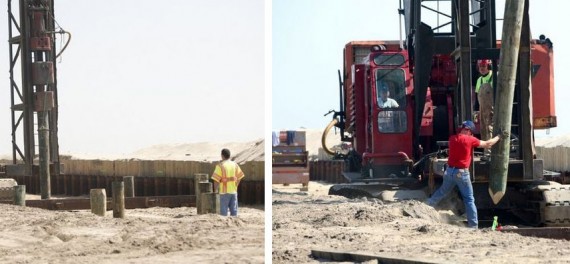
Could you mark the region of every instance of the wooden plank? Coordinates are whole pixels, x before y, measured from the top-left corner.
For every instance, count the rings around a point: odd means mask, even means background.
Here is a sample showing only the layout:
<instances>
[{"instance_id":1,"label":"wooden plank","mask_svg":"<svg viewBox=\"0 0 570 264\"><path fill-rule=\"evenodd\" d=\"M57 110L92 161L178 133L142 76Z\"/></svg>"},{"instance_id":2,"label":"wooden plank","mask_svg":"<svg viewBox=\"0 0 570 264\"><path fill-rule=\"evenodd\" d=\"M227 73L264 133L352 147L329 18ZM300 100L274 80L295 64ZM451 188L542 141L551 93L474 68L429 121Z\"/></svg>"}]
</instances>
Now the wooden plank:
<instances>
[{"instance_id":1,"label":"wooden plank","mask_svg":"<svg viewBox=\"0 0 570 264\"><path fill-rule=\"evenodd\" d=\"M57 179L55 175L53 174L51 174L50 177L50 194L52 195L57 194L58 187L57 184Z\"/></svg>"},{"instance_id":2,"label":"wooden plank","mask_svg":"<svg viewBox=\"0 0 570 264\"><path fill-rule=\"evenodd\" d=\"M86 176L80 175L79 176L79 184L78 193L75 195L83 195L87 188Z\"/></svg>"},{"instance_id":3,"label":"wooden plank","mask_svg":"<svg viewBox=\"0 0 570 264\"><path fill-rule=\"evenodd\" d=\"M64 192L65 195L70 195L71 193L71 188L70 183L71 179L69 174L65 174L67 175L63 175L64 180L63 184Z\"/></svg>"},{"instance_id":4,"label":"wooden plank","mask_svg":"<svg viewBox=\"0 0 570 264\"><path fill-rule=\"evenodd\" d=\"M65 167L65 174L73 174L75 165L73 164L77 161L73 160L65 160L63 163Z\"/></svg>"},{"instance_id":5,"label":"wooden plank","mask_svg":"<svg viewBox=\"0 0 570 264\"><path fill-rule=\"evenodd\" d=\"M125 198L125 208L128 209L142 208L159 207L166 207L170 208L181 207L195 207L195 195L183 195L181 196L161 196L139 197ZM70 198L68 199L33 200L26 200L26 206L52 210L90 210L90 198ZM107 199L107 210L112 210L113 207L111 199ZM8 204L12 204L14 201L0 201L0 203Z\"/></svg>"},{"instance_id":6,"label":"wooden plank","mask_svg":"<svg viewBox=\"0 0 570 264\"><path fill-rule=\"evenodd\" d=\"M105 177L105 187L106 193L108 196L112 196L112 187L111 189L112 178L110 177Z\"/></svg>"},{"instance_id":7,"label":"wooden plank","mask_svg":"<svg viewBox=\"0 0 570 264\"><path fill-rule=\"evenodd\" d=\"M127 165L126 171L126 175L132 175L136 177L141 177L143 176L141 172L141 166L142 162L137 160L131 160L126 162L126 167Z\"/></svg>"},{"instance_id":8,"label":"wooden plank","mask_svg":"<svg viewBox=\"0 0 570 264\"><path fill-rule=\"evenodd\" d=\"M265 193L264 182L265 181L258 181L260 182L255 182L256 188L256 197L254 201L252 202L255 204L264 204Z\"/></svg>"},{"instance_id":9,"label":"wooden plank","mask_svg":"<svg viewBox=\"0 0 570 264\"><path fill-rule=\"evenodd\" d=\"M125 160L115 160L114 162L113 160L114 167L113 172L114 170L114 175L121 175L125 176L130 174L127 174L127 161Z\"/></svg>"},{"instance_id":10,"label":"wooden plank","mask_svg":"<svg viewBox=\"0 0 570 264\"><path fill-rule=\"evenodd\" d=\"M184 170L184 161L176 161L174 164L174 171L173 175L177 178L180 178L185 176L186 174Z\"/></svg>"},{"instance_id":11,"label":"wooden plank","mask_svg":"<svg viewBox=\"0 0 570 264\"><path fill-rule=\"evenodd\" d=\"M78 179L77 175L72 175L70 176L71 190L71 195L73 196L77 196L78 194L78 189L77 191L78 186L78 182L77 184Z\"/></svg>"},{"instance_id":12,"label":"wooden plank","mask_svg":"<svg viewBox=\"0 0 570 264\"><path fill-rule=\"evenodd\" d=\"M170 190L172 190L171 179L173 178L169 177L165 177L167 178L164 178L164 195L173 195L173 191Z\"/></svg>"},{"instance_id":13,"label":"wooden plank","mask_svg":"<svg viewBox=\"0 0 570 264\"><path fill-rule=\"evenodd\" d=\"M135 186L135 196L144 196L144 178L139 176L135 176L134 178Z\"/></svg>"},{"instance_id":14,"label":"wooden plank","mask_svg":"<svg viewBox=\"0 0 570 264\"><path fill-rule=\"evenodd\" d=\"M123 176L124 188L124 193L125 197L135 197L135 191L134 176Z\"/></svg>"},{"instance_id":15,"label":"wooden plank","mask_svg":"<svg viewBox=\"0 0 570 264\"><path fill-rule=\"evenodd\" d=\"M153 179L152 183L154 188L153 189L152 195L156 196L160 196L161 194L161 186L160 181L163 179L160 177L153 177Z\"/></svg>"},{"instance_id":16,"label":"wooden plank","mask_svg":"<svg viewBox=\"0 0 570 264\"><path fill-rule=\"evenodd\" d=\"M246 176L243 181L255 181L264 180L264 162L262 161L249 161L239 166L240 167Z\"/></svg>"},{"instance_id":17,"label":"wooden plank","mask_svg":"<svg viewBox=\"0 0 570 264\"><path fill-rule=\"evenodd\" d=\"M325 260L339 261L362 262L376 260L380 263L385 264L419 264L442 263L449 263L440 259L432 262L424 260L413 258L408 258L398 257L383 255L376 255L364 253L345 252L328 250L311 250L311 255L315 258Z\"/></svg>"},{"instance_id":18,"label":"wooden plank","mask_svg":"<svg viewBox=\"0 0 570 264\"><path fill-rule=\"evenodd\" d=\"M167 176L165 172L166 172L166 163L169 161L164 161L160 160L162 161L154 161L154 167L153 176L162 178Z\"/></svg>"},{"instance_id":19,"label":"wooden plank","mask_svg":"<svg viewBox=\"0 0 570 264\"><path fill-rule=\"evenodd\" d=\"M151 196L150 193L151 193L150 189L151 191L150 181L149 177L144 177L144 193L143 191L145 197L146 196Z\"/></svg>"},{"instance_id":20,"label":"wooden plank","mask_svg":"<svg viewBox=\"0 0 570 264\"><path fill-rule=\"evenodd\" d=\"M176 194L178 195L182 195L183 193L183 183L182 179L178 178L175 179L176 183Z\"/></svg>"},{"instance_id":21,"label":"wooden plank","mask_svg":"<svg viewBox=\"0 0 570 264\"><path fill-rule=\"evenodd\" d=\"M41 190L40 187L40 180L39 173L33 173L36 175L32 176L33 178L33 180L34 184L33 184L35 187L34 193L39 194Z\"/></svg>"},{"instance_id":22,"label":"wooden plank","mask_svg":"<svg viewBox=\"0 0 570 264\"><path fill-rule=\"evenodd\" d=\"M176 161L164 161L163 169L164 171L164 176L167 177L171 178L175 176L175 165Z\"/></svg>"},{"instance_id":23,"label":"wooden plank","mask_svg":"<svg viewBox=\"0 0 570 264\"><path fill-rule=\"evenodd\" d=\"M561 239L570 240L570 227L543 227L539 228L527 228L505 229L501 230L501 232L516 233L525 236L538 237L556 239Z\"/></svg>"}]
</instances>

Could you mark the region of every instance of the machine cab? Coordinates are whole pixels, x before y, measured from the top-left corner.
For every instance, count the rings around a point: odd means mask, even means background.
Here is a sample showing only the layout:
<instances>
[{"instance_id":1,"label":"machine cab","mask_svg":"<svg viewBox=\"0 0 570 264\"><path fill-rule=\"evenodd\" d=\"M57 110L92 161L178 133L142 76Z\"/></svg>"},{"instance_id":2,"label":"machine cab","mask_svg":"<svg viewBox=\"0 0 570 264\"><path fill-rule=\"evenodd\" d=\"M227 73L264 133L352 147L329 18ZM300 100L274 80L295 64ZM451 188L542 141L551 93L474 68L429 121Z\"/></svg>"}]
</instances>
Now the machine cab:
<instances>
[{"instance_id":1,"label":"machine cab","mask_svg":"<svg viewBox=\"0 0 570 264\"><path fill-rule=\"evenodd\" d=\"M368 49L368 54L362 57L360 61L355 61L350 65L351 69L350 80L345 79L346 113L348 121L355 120L355 122L346 122L347 131L352 134L353 143L356 151L362 155L362 166L369 167L367 176L371 178L394 178L407 177L407 168L412 152L412 116L411 91L410 84L412 83L409 68L406 51L398 49L372 50Z\"/></svg>"}]
</instances>

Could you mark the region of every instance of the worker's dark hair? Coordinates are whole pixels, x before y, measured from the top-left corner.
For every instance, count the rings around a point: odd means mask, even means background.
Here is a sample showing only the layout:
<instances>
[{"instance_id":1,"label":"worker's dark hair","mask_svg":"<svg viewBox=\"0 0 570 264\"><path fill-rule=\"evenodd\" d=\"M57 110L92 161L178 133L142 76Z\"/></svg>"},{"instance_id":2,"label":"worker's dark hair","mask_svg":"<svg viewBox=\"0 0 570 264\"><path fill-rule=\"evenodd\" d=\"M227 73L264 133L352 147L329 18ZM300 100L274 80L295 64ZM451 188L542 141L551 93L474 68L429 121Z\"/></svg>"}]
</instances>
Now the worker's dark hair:
<instances>
[{"instance_id":1,"label":"worker's dark hair","mask_svg":"<svg viewBox=\"0 0 570 264\"><path fill-rule=\"evenodd\" d=\"M221 154L224 159L229 159L231 154L229 149L224 148L223 150L222 148Z\"/></svg>"}]
</instances>

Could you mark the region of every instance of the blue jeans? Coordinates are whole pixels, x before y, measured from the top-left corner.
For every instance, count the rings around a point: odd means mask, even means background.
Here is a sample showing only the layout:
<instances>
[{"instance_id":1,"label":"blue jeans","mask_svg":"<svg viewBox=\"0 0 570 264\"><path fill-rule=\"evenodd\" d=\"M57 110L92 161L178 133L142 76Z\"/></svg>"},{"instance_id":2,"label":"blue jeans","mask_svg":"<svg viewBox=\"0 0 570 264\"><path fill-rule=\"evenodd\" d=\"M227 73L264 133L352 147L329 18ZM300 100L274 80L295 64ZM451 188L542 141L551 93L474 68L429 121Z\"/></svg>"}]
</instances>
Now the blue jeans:
<instances>
[{"instance_id":1,"label":"blue jeans","mask_svg":"<svg viewBox=\"0 0 570 264\"><path fill-rule=\"evenodd\" d=\"M225 194L220 194L220 214L224 216L227 216L228 210L229 209L231 217L232 216L237 216L238 208L238 206L237 193L227 193Z\"/></svg>"},{"instance_id":2,"label":"blue jeans","mask_svg":"<svg viewBox=\"0 0 570 264\"><path fill-rule=\"evenodd\" d=\"M477 210L475 204L473 189L470 178L469 169L460 169L452 167L448 167L445 172L443 183L427 201L427 205L434 206L440 202L444 198L457 186L462 196L465 207L468 222L468 226L472 228L478 228Z\"/></svg>"}]
</instances>

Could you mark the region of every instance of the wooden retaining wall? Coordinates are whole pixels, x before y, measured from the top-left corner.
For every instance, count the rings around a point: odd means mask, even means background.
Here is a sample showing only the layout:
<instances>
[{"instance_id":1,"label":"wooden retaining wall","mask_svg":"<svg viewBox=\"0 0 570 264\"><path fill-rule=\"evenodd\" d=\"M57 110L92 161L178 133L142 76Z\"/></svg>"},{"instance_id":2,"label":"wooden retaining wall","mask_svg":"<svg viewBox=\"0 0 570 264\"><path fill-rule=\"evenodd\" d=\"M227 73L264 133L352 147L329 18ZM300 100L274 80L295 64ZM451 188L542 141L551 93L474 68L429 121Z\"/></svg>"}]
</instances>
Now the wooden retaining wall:
<instances>
[{"instance_id":1,"label":"wooden retaining wall","mask_svg":"<svg viewBox=\"0 0 570 264\"><path fill-rule=\"evenodd\" d=\"M537 146L536 148L538 157L544 159L544 169L559 172L561 173L560 178L550 179L552 178L546 178L549 180L557 181L563 184L570 184L570 148L558 146L556 147L548 148ZM310 181L323 181L331 183L347 183L346 179L341 175L344 170L344 161L332 160L319 160L310 162Z\"/></svg>"},{"instance_id":2,"label":"wooden retaining wall","mask_svg":"<svg viewBox=\"0 0 570 264\"><path fill-rule=\"evenodd\" d=\"M545 147L540 146L536 146L535 149L536 149L537 157L544 160L544 169L553 171L562 172L570 172L570 148L565 146Z\"/></svg>"},{"instance_id":3,"label":"wooden retaining wall","mask_svg":"<svg viewBox=\"0 0 570 264\"><path fill-rule=\"evenodd\" d=\"M344 161L340 160L321 160L317 161L312 161L310 164L310 181L325 181L331 183L347 183L346 179L341 175L344 170Z\"/></svg>"},{"instance_id":4,"label":"wooden retaining wall","mask_svg":"<svg viewBox=\"0 0 570 264\"><path fill-rule=\"evenodd\" d=\"M95 160L65 160L64 165L65 175L51 176L51 195L77 196L88 195L90 190L94 188L105 188L108 196L112 196L111 185L112 181L122 181L123 176L134 176L135 188L135 196L142 196L190 195L194 195L194 174L203 173L211 175L216 163L188 161L150 161L128 160L109 161ZM246 176L238 189L238 198L240 203L247 204L264 204L264 161L252 161L240 165ZM39 176L22 176L14 177L18 184L25 185L27 193L34 194L40 194Z\"/></svg>"}]
</instances>

